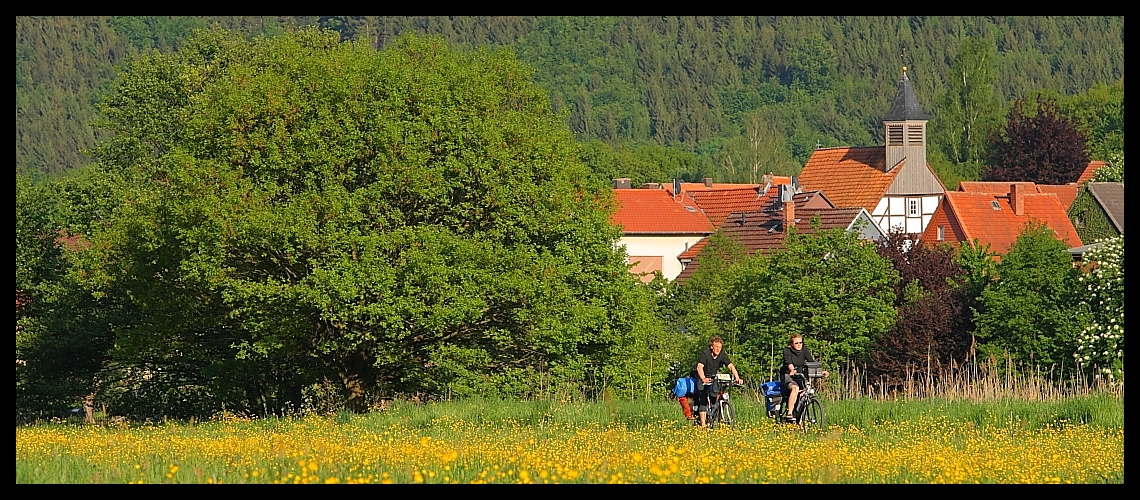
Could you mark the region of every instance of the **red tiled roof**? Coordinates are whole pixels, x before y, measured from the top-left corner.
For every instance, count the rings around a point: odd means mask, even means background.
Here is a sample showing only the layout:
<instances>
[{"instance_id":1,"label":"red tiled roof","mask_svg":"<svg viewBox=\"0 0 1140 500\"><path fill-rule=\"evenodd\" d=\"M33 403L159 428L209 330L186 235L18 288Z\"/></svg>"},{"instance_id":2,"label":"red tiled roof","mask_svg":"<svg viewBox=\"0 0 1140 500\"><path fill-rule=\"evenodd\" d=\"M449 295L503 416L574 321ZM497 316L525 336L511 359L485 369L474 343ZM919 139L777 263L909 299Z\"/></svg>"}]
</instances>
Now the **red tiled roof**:
<instances>
[{"instance_id":1,"label":"red tiled roof","mask_svg":"<svg viewBox=\"0 0 1140 500\"><path fill-rule=\"evenodd\" d=\"M1063 185L1054 185L1038 184L1026 181L961 181L959 187L959 191L998 194L1008 195L1010 184L1015 184L1026 188L1031 192L1056 194L1063 208L1067 211L1072 204L1078 194L1079 188L1078 183L1071 183Z\"/></svg>"},{"instance_id":2,"label":"red tiled roof","mask_svg":"<svg viewBox=\"0 0 1140 500\"><path fill-rule=\"evenodd\" d=\"M1008 194L1010 185L1014 184L1036 191L1036 183L1029 181L961 181L959 185L959 191L998 194Z\"/></svg>"},{"instance_id":3,"label":"red tiled roof","mask_svg":"<svg viewBox=\"0 0 1140 500\"><path fill-rule=\"evenodd\" d=\"M874 210L903 166L897 166L887 173L882 172L885 161L885 149L881 146L875 147L844 147L815 150L797 179L804 190L821 190L838 207L862 207L870 211Z\"/></svg>"},{"instance_id":4,"label":"red tiled roof","mask_svg":"<svg viewBox=\"0 0 1140 500\"><path fill-rule=\"evenodd\" d=\"M667 191L660 189L613 189L619 208L611 217L611 223L622 226L625 233L690 234L709 234L714 230L711 222L695 205L683 198L678 203Z\"/></svg>"},{"instance_id":5,"label":"red tiled roof","mask_svg":"<svg viewBox=\"0 0 1140 500\"><path fill-rule=\"evenodd\" d=\"M750 186L742 188L695 191L684 191L684 196L701 209L714 227L718 227L728 215L734 212L746 212L759 210L773 200L777 190L769 189L766 193L762 191L763 187Z\"/></svg>"},{"instance_id":6,"label":"red tiled roof","mask_svg":"<svg viewBox=\"0 0 1140 500\"><path fill-rule=\"evenodd\" d=\"M727 218L719 229L725 234L738 239L753 256L757 253L767 254L783 248L786 234L781 211L769 209L754 212L734 213ZM809 222L818 215L820 218L819 230L846 228L851 225L862 209L858 207L848 208L800 208L810 200L805 199L796 203L796 231L800 234L811 234L813 230ZM709 241L707 237L692 246L678 257L682 261L691 260L677 277L677 281L685 282L699 267L699 254Z\"/></svg>"},{"instance_id":7,"label":"red tiled roof","mask_svg":"<svg viewBox=\"0 0 1140 500\"><path fill-rule=\"evenodd\" d=\"M1056 194L1059 201L1066 213L1073 203L1079 192L1079 184L1075 183L1070 183L1063 185L1047 185L1037 184L1037 191L1040 193L1049 193Z\"/></svg>"},{"instance_id":8,"label":"red tiled roof","mask_svg":"<svg viewBox=\"0 0 1140 500\"><path fill-rule=\"evenodd\" d=\"M1086 167L1076 182L1077 186L1082 186L1093 179L1096 170L1106 165L1105 161L1096 160L1098 161L1091 161Z\"/></svg>"},{"instance_id":9,"label":"red tiled roof","mask_svg":"<svg viewBox=\"0 0 1140 500\"><path fill-rule=\"evenodd\" d=\"M981 245L989 244L993 252L1005 254L1030 219L1040 221L1050 228L1071 248L1082 244L1056 194L1028 192L1024 194L1024 212L1020 217L1015 214L1008 195L973 191L945 192L945 198L938 210L946 210L961 230L966 241L978 240ZM999 209L994 209L994 201Z\"/></svg>"}]
</instances>

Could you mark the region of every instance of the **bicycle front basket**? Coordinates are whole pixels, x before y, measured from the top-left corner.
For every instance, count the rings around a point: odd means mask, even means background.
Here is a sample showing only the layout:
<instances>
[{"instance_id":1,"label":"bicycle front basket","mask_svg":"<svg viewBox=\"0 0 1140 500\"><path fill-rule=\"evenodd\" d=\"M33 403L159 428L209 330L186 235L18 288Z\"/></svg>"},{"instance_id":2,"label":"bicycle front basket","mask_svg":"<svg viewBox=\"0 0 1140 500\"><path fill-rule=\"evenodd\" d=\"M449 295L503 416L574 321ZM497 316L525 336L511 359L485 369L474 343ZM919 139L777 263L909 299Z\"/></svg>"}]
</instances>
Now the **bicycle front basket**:
<instances>
[{"instance_id":1,"label":"bicycle front basket","mask_svg":"<svg viewBox=\"0 0 1140 500\"><path fill-rule=\"evenodd\" d=\"M823 374L822 363L820 362L805 362L805 375L810 378L822 378Z\"/></svg>"}]
</instances>

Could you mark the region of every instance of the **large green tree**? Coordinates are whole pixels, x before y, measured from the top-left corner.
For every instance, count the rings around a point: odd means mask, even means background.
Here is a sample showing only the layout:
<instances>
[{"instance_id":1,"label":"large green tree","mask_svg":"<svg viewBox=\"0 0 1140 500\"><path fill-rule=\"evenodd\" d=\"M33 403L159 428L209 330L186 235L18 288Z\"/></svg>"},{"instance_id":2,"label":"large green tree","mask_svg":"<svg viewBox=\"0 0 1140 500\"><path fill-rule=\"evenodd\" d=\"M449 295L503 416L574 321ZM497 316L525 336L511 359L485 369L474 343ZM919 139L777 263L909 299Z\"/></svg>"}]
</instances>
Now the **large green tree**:
<instances>
[{"instance_id":1,"label":"large green tree","mask_svg":"<svg viewBox=\"0 0 1140 500\"><path fill-rule=\"evenodd\" d=\"M1044 366L1071 360L1076 347L1076 338L1081 329L1082 319L1077 286L1079 273L1073 265L1065 244L1056 237L1052 230L1040 223L1032 223L1027 225L995 269L997 279L989 284L981 294L979 308L974 319L981 352L1002 359L1007 352L1014 361Z\"/></svg>"},{"instance_id":2,"label":"large green tree","mask_svg":"<svg viewBox=\"0 0 1140 500\"><path fill-rule=\"evenodd\" d=\"M342 43L335 32L308 30L250 42L220 30L201 32L173 56L153 55L132 64L104 110L116 137L96 152L104 171L122 180L124 199L111 225L93 235L97 243L90 275L103 292L129 297L145 319L118 327L117 355L126 360L216 359L241 364L247 372L273 365L280 385L295 386L323 373L341 380L350 409L364 410L369 393L473 391L489 385L511 392L532 390L523 375L541 370L579 388L592 368L617 364L633 333L652 329L652 301L644 300L614 243L619 234L608 222L609 190L580 164L570 132L525 67L506 51L455 52L442 39L406 37L379 53L365 43ZM224 392L219 376L205 378L210 392Z\"/></svg>"},{"instance_id":3,"label":"large green tree","mask_svg":"<svg viewBox=\"0 0 1140 500\"><path fill-rule=\"evenodd\" d=\"M727 301L740 331L741 343L755 359L763 359L774 351L778 354L790 334L805 334L812 349L818 356L831 362L865 360L876 339L890 329L896 318L894 286L900 278L889 260L878 255L875 245L860 240L856 234L838 229L802 234L791 233L785 241L785 248L770 255L757 255L734 269L728 284Z\"/></svg>"},{"instance_id":4,"label":"large green tree","mask_svg":"<svg viewBox=\"0 0 1140 500\"><path fill-rule=\"evenodd\" d=\"M77 190L72 186L83 183L68 179L33 184L28 176L17 175L16 190L16 410L17 420L55 416L77 406L100 389L103 369L111 339L106 325L117 314L114 306L89 293L82 287L69 256L87 245L86 241L68 230L69 197Z\"/></svg>"}]
</instances>

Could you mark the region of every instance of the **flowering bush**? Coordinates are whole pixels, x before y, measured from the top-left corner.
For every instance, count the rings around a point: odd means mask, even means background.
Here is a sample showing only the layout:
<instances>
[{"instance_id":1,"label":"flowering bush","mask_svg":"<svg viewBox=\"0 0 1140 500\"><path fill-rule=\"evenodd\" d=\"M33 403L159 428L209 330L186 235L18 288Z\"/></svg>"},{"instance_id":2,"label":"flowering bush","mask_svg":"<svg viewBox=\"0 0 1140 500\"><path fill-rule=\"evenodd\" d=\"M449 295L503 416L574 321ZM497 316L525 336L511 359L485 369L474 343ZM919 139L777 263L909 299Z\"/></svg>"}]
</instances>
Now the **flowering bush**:
<instances>
[{"instance_id":1,"label":"flowering bush","mask_svg":"<svg viewBox=\"0 0 1140 500\"><path fill-rule=\"evenodd\" d=\"M1113 155L1106 161L1106 165L1096 170L1093 177L1092 182L1123 182L1124 158L1124 153L1122 152Z\"/></svg>"},{"instance_id":2,"label":"flowering bush","mask_svg":"<svg viewBox=\"0 0 1140 500\"><path fill-rule=\"evenodd\" d=\"M1123 260L1124 256L1124 241L1122 236L1101 241L1102 245L1084 254L1084 260L1090 264L1090 270L1080 278L1080 283L1086 288L1081 302L1089 312L1090 321L1078 337L1078 344L1074 356L1079 366L1096 369L1096 376L1115 380L1123 377L1124 330L1124 310L1123 306L1124 286Z\"/></svg>"}]
</instances>

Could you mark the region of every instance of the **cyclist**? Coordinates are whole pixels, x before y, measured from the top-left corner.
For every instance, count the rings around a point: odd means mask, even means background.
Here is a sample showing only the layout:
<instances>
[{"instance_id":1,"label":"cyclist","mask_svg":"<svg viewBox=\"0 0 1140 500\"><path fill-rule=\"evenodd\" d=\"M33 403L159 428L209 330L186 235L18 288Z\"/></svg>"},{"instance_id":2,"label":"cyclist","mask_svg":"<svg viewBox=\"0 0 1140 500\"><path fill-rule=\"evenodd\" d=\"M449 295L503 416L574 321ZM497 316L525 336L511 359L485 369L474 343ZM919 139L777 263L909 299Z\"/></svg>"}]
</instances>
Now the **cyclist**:
<instances>
[{"instance_id":1,"label":"cyclist","mask_svg":"<svg viewBox=\"0 0 1140 500\"><path fill-rule=\"evenodd\" d=\"M727 366L737 384L743 383L735 367L729 359L727 353L723 352L723 341L721 337L715 336L709 340L709 348L702 353L695 368L695 376L697 380L696 395L695 401L698 407L699 421L701 426L707 426L707 415L709 399L709 387L717 373L722 366Z\"/></svg>"},{"instance_id":2,"label":"cyclist","mask_svg":"<svg viewBox=\"0 0 1140 500\"><path fill-rule=\"evenodd\" d=\"M782 379L785 387L789 393L785 407L787 408L785 419L789 422L796 422L793 413L797 397L805 382L803 373L805 369L805 363L816 361L809 348L804 345L803 336L799 334L794 334L790 337L788 346L783 351ZM828 372L824 370L822 374L828 377Z\"/></svg>"}]
</instances>

